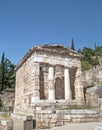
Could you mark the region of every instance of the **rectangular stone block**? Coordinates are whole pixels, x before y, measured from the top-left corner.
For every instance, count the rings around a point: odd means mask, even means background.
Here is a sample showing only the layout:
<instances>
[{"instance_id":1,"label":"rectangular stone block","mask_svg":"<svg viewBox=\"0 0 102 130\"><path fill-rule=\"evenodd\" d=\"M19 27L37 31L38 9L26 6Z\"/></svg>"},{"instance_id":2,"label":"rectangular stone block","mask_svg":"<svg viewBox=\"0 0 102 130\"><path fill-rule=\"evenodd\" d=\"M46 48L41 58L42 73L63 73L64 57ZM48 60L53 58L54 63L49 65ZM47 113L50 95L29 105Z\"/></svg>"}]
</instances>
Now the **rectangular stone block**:
<instances>
[{"instance_id":1,"label":"rectangular stone block","mask_svg":"<svg viewBox=\"0 0 102 130\"><path fill-rule=\"evenodd\" d=\"M64 125L64 122L62 121L58 121L56 124L56 126L60 126Z\"/></svg>"},{"instance_id":2,"label":"rectangular stone block","mask_svg":"<svg viewBox=\"0 0 102 130\"><path fill-rule=\"evenodd\" d=\"M27 120L32 120L32 116L28 116L20 114L13 114L11 115L13 119L14 118L16 120L24 120L22 121Z\"/></svg>"},{"instance_id":3,"label":"rectangular stone block","mask_svg":"<svg viewBox=\"0 0 102 130\"><path fill-rule=\"evenodd\" d=\"M29 130L34 128L34 121L32 119L31 121L25 120L27 121L22 120L14 119L14 130Z\"/></svg>"}]
</instances>

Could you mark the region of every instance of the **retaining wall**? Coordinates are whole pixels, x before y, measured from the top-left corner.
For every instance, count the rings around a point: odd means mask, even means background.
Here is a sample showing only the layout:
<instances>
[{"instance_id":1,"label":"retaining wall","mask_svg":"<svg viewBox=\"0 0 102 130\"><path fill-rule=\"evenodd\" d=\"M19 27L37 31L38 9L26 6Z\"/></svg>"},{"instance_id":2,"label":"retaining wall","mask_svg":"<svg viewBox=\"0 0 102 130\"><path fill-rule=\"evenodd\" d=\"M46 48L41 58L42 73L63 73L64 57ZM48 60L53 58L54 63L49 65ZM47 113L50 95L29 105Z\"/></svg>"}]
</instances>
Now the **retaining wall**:
<instances>
[{"instance_id":1,"label":"retaining wall","mask_svg":"<svg viewBox=\"0 0 102 130\"><path fill-rule=\"evenodd\" d=\"M41 111L36 111L35 117L36 119L36 127L47 128L53 127L55 126L64 125L70 123L76 123L91 122L97 122L102 120L102 111L98 110L57 110L59 111L51 110L43 110Z\"/></svg>"}]
</instances>

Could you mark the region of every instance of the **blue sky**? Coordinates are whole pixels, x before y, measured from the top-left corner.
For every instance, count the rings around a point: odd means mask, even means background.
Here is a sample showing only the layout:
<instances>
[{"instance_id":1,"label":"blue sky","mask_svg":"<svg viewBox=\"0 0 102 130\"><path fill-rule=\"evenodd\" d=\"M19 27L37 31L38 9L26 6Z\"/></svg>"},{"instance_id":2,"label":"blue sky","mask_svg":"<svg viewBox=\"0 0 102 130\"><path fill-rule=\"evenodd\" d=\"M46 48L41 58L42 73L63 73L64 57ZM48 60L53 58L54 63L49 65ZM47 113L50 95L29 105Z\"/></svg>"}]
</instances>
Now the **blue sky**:
<instances>
[{"instance_id":1,"label":"blue sky","mask_svg":"<svg viewBox=\"0 0 102 130\"><path fill-rule=\"evenodd\" d=\"M16 64L20 61L30 48L34 45L46 44L50 44L57 43L64 44L69 47L71 46L71 41L73 37L74 41L74 42L76 50L80 48L87 47L95 48L94 47L94 46L95 41L97 45L102 45L102 0L0 0L0 55L1 57L3 50L5 53L6 57L10 59L14 64Z\"/></svg>"}]
</instances>

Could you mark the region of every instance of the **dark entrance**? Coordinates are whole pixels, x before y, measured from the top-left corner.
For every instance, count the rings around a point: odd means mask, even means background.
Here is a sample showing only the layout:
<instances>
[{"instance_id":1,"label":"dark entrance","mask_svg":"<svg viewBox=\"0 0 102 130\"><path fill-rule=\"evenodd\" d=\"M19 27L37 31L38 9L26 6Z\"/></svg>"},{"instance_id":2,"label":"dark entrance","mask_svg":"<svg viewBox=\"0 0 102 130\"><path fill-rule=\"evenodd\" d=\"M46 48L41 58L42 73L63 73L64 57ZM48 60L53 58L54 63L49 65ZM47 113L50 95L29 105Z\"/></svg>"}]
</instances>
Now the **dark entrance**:
<instances>
[{"instance_id":1,"label":"dark entrance","mask_svg":"<svg viewBox=\"0 0 102 130\"><path fill-rule=\"evenodd\" d=\"M55 99L59 99L57 100L61 99L64 99L65 96L64 91L64 78L57 77L55 80Z\"/></svg>"}]
</instances>

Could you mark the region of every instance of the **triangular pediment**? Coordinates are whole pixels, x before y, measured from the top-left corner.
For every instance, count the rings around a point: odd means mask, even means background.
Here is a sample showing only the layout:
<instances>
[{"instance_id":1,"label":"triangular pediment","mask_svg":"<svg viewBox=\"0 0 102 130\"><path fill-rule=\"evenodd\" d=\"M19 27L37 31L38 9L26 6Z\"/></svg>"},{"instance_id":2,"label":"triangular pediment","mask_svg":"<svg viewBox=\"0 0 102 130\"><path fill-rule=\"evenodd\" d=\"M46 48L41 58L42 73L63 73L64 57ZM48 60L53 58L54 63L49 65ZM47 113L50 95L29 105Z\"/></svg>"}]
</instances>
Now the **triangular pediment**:
<instances>
[{"instance_id":1,"label":"triangular pediment","mask_svg":"<svg viewBox=\"0 0 102 130\"><path fill-rule=\"evenodd\" d=\"M61 44L47 44L40 46L40 47L44 49L44 48L47 49L51 50L55 51L54 50L59 52L60 51L64 52L62 51L67 52L71 53L69 52L75 53L75 51L69 48L68 48L65 46Z\"/></svg>"},{"instance_id":2,"label":"triangular pediment","mask_svg":"<svg viewBox=\"0 0 102 130\"><path fill-rule=\"evenodd\" d=\"M45 52L44 55L47 51L47 55L49 52L52 56L54 54L61 55L65 56L65 55L73 57L81 58L82 56L83 55L79 54L73 50L61 44L44 44L46 45L34 46L33 46L27 53L24 57L20 62L16 68L16 70L25 62L23 61L27 61L25 60L30 57L31 54L32 56L32 53L37 52Z\"/></svg>"}]
</instances>

